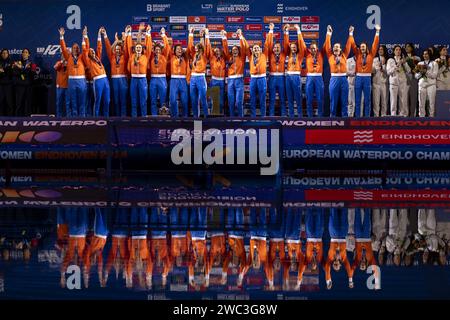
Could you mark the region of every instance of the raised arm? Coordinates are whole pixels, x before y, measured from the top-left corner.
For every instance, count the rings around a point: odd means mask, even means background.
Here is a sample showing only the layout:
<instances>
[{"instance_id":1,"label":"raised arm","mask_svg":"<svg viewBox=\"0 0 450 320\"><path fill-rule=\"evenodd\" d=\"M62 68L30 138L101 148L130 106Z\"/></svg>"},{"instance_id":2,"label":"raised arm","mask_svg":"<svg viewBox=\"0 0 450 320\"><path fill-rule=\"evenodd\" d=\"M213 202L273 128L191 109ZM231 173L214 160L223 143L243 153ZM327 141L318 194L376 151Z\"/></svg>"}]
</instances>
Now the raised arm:
<instances>
[{"instance_id":1,"label":"raised arm","mask_svg":"<svg viewBox=\"0 0 450 320\"><path fill-rule=\"evenodd\" d=\"M264 45L264 50L263 52L266 57L270 57L269 56L272 50L274 41L273 40L273 33L274 25L275 24L271 23L269 25L269 32L267 33Z\"/></svg>"},{"instance_id":2,"label":"raised arm","mask_svg":"<svg viewBox=\"0 0 450 320\"><path fill-rule=\"evenodd\" d=\"M101 61L102 57L102 51L103 49L101 37L102 35L105 36L105 32L103 27L101 27L98 32L97 43L97 47L96 54L97 56Z\"/></svg>"},{"instance_id":3,"label":"raised arm","mask_svg":"<svg viewBox=\"0 0 450 320\"><path fill-rule=\"evenodd\" d=\"M240 29L239 28L236 32L240 39L241 51L241 56L244 60L245 62L245 58L246 56L250 57L252 53L248 44L248 43L242 33L242 30Z\"/></svg>"},{"instance_id":4,"label":"raised arm","mask_svg":"<svg viewBox=\"0 0 450 320\"><path fill-rule=\"evenodd\" d=\"M329 57L333 55L331 44L331 39L333 31L332 27L329 24L327 27L327 31L326 38L323 49L326 56Z\"/></svg>"},{"instance_id":5,"label":"raised arm","mask_svg":"<svg viewBox=\"0 0 450 320\"><path fill-rule=\"evenodd\" d=\"M351 54L350 53L352 46L352 42L350 38L351 38L350 34L354 33L353 32L353 27L350 27L349 31L349 37L348 37L344 51L344 55L347 57Z\"/></svg>"},{"instance_id":6,"label":"raised arm","mask_svg":"<svg viewBox=\"0 0 450 320\"><path fill-rule=\"evenodd\" d=\"M88 64L89 62L88 56L89 48L89 39L87 35L87 28L85 27L83 31L82 46L82 56L85 63Z\"/></svg>"},{"instance_id":7,"label":"raised arm","mask_svg":"<svg viewBox=\"0 0 450 320\"><path fill-rule=\"evenodd\" d=\"M161 28L160 33L161 37L163 40L163 47L162 54L167 60L171 51L170 45L165 33L165 28Z\"/></svg>"},{"instance_id":8,"label":"raised arm","mask_svg":"<svg viewBox=\"0 0 450 320\"><path fill-rule=\"evenodd\" d=\"M124 50L127 60L129 60L132 55L132 47L131 30L131 26L128 25L125 29L125 31L123 34L122 39L124 43Z\"/></svg>"},{"instance_id":9,"label":"raised arm","mask_svg":"<svg viewBox=\"0 0 450 320\"><path fill-rule=\"evenodd\" d=\"M225 60L229 60L230 56L229 51L227 37L227 32L224 30L221 31L222 37L222 44L224 56Z\"/></svg>"},{"instance_id":10,"label":"raised arm","mask_svg":"<svg viewBox=\"0 0 450 320\"><path fill-rule=\"evenodd\" d=\"M283 44L283 51L286 56L289 55L290 50L289 41L289 25L285 25L284 27Z\"/></svg>"},{"instance_id":11,"label":"raised arm","mask_svg":"<svg viewBox=\"0 0 450 320\"><path fill-rule=\"evenodd\" d=\"M303 56L307 56L305 55L309 52L308 51L305 41L304 41L300 27L299 26L297 30L298 38L298 43L299 53Z\"/></svg>"},{"instance_id":12,"label":"raised arm","mask_svg":"<svg viewBox=\"0 0 450 320\"><path fill-rule=\"evenodd\" d=\"M372 46L372 48L371 52L373 57L375 57L377 55L379 43L379 36L381 27L378 25L375 26L376 31L374 39Z\"/></svg>"},{"instance_id":13,"label":"raised arm","mask_svg":"<svg viewBox=\"0 0 450 320\"><path fill-rule=\"evenodd\" d=\"M65 60L68 60L70 56L70 54L68 50L67 49L66 44L64 38L65 31L64 28L59 28L60 39L61 51L62 54Z\"/></svg>"},{"instance_id":14,"label":"raised arm","mask_svg":"<svg viewBox=\"0 0 450 320\"><path fill-rule=\"evenodd\" d=\"M350 27L349 38L351 45L352 50L355 56L359 55L359 51L356 44L354 37L354 27L352 26Z\"/></svg>"},{"instance_id":15,"label":"raised arm","mask_svg":"<svg viewBox=\"0 0 450 320\"><path fill-rule=\"evenodd\" d=\"M112 48L117 44L117 32L115 36L116 38L116 39L112 46L109 40L109 39L106 34L106 29L105 31L104 38L106 51L107 53L108 58L114 56L114 52Z\"/></svg>"},{"instance_id":16,"label":"raised arm","mask_svg":"<svg viewBox=\"0 0 450 320\"><path fill-rule=\"evenodd\" d=\"M194 28L190 28L189 32L188 41L187 53L189 57L193 58L194 54L195 54L194 41L194 35L193 37Z\"/></svg>"},{"instance_id":17,"label":"raised arm","mask_svg":"<svg viewBox=\"0 0 450 320\"><path fill-rule=\"evenodd\" d=\"M150 59L152 52L153 48L152 43L151 30L151 26L147 24L145 38L146 38L145 43L146 48L145 53L146 57L149 59Z\"/></svg>"},{"instance_id":18,"label":"raised arm","mask_svg":"<svg viewBox=\"0 0 450 320\"><path fill-rule=\"evenodd\" d=\"M213 51L211 45L211 43L209 37L209 31L206 27L206 29L204 29L205 37L205 50L206 58L209 60L213 55Z\"/></svg>"}]
</instances>

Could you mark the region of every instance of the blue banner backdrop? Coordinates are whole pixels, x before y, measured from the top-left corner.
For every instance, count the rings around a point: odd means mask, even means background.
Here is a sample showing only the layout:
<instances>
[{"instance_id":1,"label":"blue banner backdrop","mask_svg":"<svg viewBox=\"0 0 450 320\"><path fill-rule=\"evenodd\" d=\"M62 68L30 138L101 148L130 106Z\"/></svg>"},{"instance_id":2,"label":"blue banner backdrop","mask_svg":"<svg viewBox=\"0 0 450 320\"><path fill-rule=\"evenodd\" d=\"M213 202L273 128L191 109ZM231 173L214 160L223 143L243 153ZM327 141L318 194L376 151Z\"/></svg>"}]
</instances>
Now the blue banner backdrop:
<instances>
[{"instance_id":1,"label":"blue banner backdrop","mask_svg":"<svg viewBox=\"0 0 450 320\"><path fill-rule=\"evenodd\" d=\"M91 41L95 41L98 28L103 25L112 39L116 31L122 31L125 25L145 21L155 26L170 25L169 33L174 33L174 39L180 41L187 27L192 24L199 26L214 24L216 30L222 26L233 31L237 25L244 27L244 33L249 33L253 41L261 41L266 31L269 22L275 22L277 29L284 23L300 23L308 41L318 38L322 44L328 23L334 27L333 41L346 42L349 25L355 26L355 37L357 42L365 41L372 43L375 23L382 24L381 44L387 44L390 49L395 44L415 43L417 49L435 45L449 45L450 20L444 15L445 5L441 2L427 2L425 7L423 1L399 0L395 1L381 0L368 1L334 0L301 0L266 1L243 0L233 1L201 0L183 1L161 0L156 3L145 0L119 3L105 0L43 0L39 1L25 0L2 0L0 10L0 47L8 48L14 59L18 58L23 48L30 48L34 60L38 65L38 79L40 84L48 89L47 103L53 111L54 92L53 87L54 83L53 66L59 55L59 46L58 27L65 27L67 43L81 42L81 30L85 25L89 28ZM290 35L295 40L296 34ZM325 69L325 79L328 73Z\"/></svg>"}]
</instances>

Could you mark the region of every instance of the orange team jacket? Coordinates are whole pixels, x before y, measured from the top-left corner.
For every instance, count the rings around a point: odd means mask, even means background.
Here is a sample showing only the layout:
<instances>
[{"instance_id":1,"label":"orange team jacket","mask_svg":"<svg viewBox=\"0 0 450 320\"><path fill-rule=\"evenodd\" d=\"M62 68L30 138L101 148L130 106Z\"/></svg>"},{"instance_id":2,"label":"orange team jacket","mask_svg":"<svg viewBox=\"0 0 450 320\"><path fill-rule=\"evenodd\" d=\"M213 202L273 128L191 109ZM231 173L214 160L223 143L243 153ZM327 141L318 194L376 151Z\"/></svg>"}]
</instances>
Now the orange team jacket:
<instances>
[{"instance_id":1,"label":"orange team jacket","mask_svg":"<svg viewBox=\"0 0 450 320\"><path fill-rule=\"evenodd\" d=\"M316 252L317 258L316 260L319 267L321 263L323 258L323 243L322 241L318 242L315 242L307 241L306 248L306 254L304 259L304 263L301 266L299 273L299 280L301 280L304 272L308 266L313 260L313 256L315 250Z\"/></svg>"},{"instance_id":2,"label":"orange team jacket","mask_svg":"<svg viewBox=\"0 0 450 320\"><path fill-rule=\"evenodd\" d=\"M371 50L366 53L366 60L364 65L364 57L359 48L357 48L353 35L348 36L350 41L352 49L356 59L356 73L367 74L371 75L372 71L373 62L374 58L377 54L379 42L379 34L378 31L375 35Z\"/></svg>"},{"instance_id":3,"label":"orange team jacket","mask_svg":"<svg viewBox=\"0 0 450 320\"><path fill-rule=\"evenodd\" d=\"M127 261L129 253L128 250L128 241L127 237L123 236L116 236L112 235L112 242L110 250L108 255L106 264L105 269L106 274L109 274L112 268L116 262L119 262L119 268L124 265L125 261ZM116 270L117 273L120 270Z\"/></svg>"},{"instance_id":4,"label":"orange team jacket","mask_svg":"<svg viewBox=\"0 0 450 320\"><path fill-rule=\"evenodd\" d=\"M240 40L240 55L235 58L229 50L227 40L223 40L226 42L223 47L225 60L230 63L228 70L228 77L239 76L243 76L244 72L246 57L249 50L248 44L243 36Z\"/></svg>"},{"instance_id":5,"label":"orange team jacket","mask_svg":"<svg viewBox=\"0 0 450 320\"><path fill-rule=\"evenodd\" d=\"M169 255L168 244L167 239L161 239L150 239L151 249L152 261L156 261L157 259L155 258L159 258L163 263L163 275L167 276L169 274L171 267L170 259Z\"/></svg>"},{"instance_id":6,"label":"orange team jacket","mask_svg":"<svg viewBox=\"0 0 450 320\"><path fill-rule=\"evenodd\" d=\"M137 261L141 260L141 261L146 263L146 273L148 274L152 272L153 268L153 263L150 256L147 241L147 239L138 239L128 238L128 245L129 257L126 270L127 268L126 274L127 272L128 277L132 277L134 267L135 267Z\"/></svg>"},{"instance_id":7,"label":"orange team jacket","mask_svg":"<svg viewBox=\"0 0 450 320\"><path fill-rule=\"evenodd\" d=\"M305 258L303 252L302 253L301 243L300 241L296 242L294 242L287 240L287 244L288 262L286 265L287 268L289 268L293 258L294 254L295 253L298 270L297 268L298 276L298 277L300 281L302 276L301 271L305 262ZM288 274L284 276L286 281L288 279L289 269L288 269L284 271Z\"/></svg>"},{"instance_id":8,"label":"orange team jacket","mask_svg":"<svg viewBox=\"0 0 450 320\"><path fill-rule=\"evenodd\" d=\"M223 263L223 272L227 272L229 264L232 259L233 254L235 254L238 258L239 256L240 263L239 270L239 274L243 273L247 267L247 262L245 248L244 243L244 239L241 237L230 237L229 235L228 240L229 250L226 255L226 258Z\"/></svg>"},{"instance_id":9,"label":"orange team jacket","mask_svg":"<svg viewBox=\"0 0 450 320\"><path fill-rule=\"evenodd\" d=\"M66 254L63 260L61 271L65 272L70 263L72 263L75 256L75 253L77 253L80 260L80 262L83 258L84 253L86 245L86 238L84 237L73 237L69 236L68 243L68 248L66 252Z\"/></svg>"},{"instance_id":10,"label":"orange team jacket","mask_svg":"<svg viewBox=\"0 0 450 320\"><path fill-rule=\"evenodd\" d=\"M299 49L302 55L306 57L306 65L307 73L310 74L322 74L323 72L323 60L325 54L326 56L325 44L321 51L316 52L316 57L313 56L309 48L308 49L301 33L298 33Z\"/></svg>"},{"instance_id":11,"label":"orange team jacket","mask_svg":"<svg viewBox=\"0 0 450 320\"><path fill-rule=\"evenodd\" d=\"M57 227L57 245L62 248L64 245L68 244L69 235L68 226L67 224L58 224Z\"/></svg>"},{"instance_id":12,"label":"orange team jacket","mask_svg":"<svg viewBox=\"0 0 450 320\"><path fill-rule=\"evenodd\" d=\"M170 48L169 47L169 43L166 36L163 37L163 40L164 46L156 62L155 57L156 55L153 51L150 57L150 71L151 75L161 74L166 75L167 73L167 65L169 57Z\"/></svg>"},{"instance_id":13,"label":"orange team jacket","mask_svg":"<svg viewBox=\"0 0 450 320\"><path fill-rule=\"evenodd\" d=\"M331 280L331 266L335 258L337 250L339 249L339 254L341 258L341 262L343 263L348 276L348 277L352 277L352 272L350 264L347 257L346 248L346 242L340 242L332 241L329 248L328 255L324 265L324 269L326 278L326 282L327 281Z\"/></svg>"},{"instance_id":14,"label":"orange team jacket","mask_svg":"<svg viewBox=\"0 0 450 320\"><path fill-rule=\"evenodd\" d=\"M85 66L84 64L82 52L81 51L77 59L75 59L71 53L69 51L66 46L66 44L63 38L60 38L60 40L61 50L64 57L67 62L67 68L69 77L72 76L84 76L85 74Z\"/></svg>"},{"instance_id":15,"label":"orange team jacket","mask_svg":"<svg viewBox=\"0 0 450 320\"><path fill-rule=\"evenodd\" d=\"M264 48L256 62L253 54L250 49L247 50L247 56L249 57L250 69L250 74L253 75L266 75L267 67L267 58L269 50L268 46L264 46ZM247 43L244 47L249 48L249 47ZM246 42L245 38L244 41Z\"/></svg>"},{"instance_id":16,"label":"orange team jacket","mask_svg":"<svg viewBox=\"0 0 450 320\"><path fill-rule=\"evenodd\" d=\"M303 41L303 39L299 33L297 47L298 47L298 51L296 55L292 54L290 50L289 34L285 32L284 35L284 41L283 39L284 46L284 50L286 54L288 57L287 71L288 73L292 73L299 74L301 71L303 58L306 51L302 49L302 45L301 41Z\"/></svg>"},{"instance_id":17,"label":"orange team jacket","mask_svg":"<svg viewBox=\"0 0 450 320\"><path fill-rule=\"evenodd\" d=\"M277 57L273 52L274 41L273 40L273 33L269 32L266 37L266 42L265 40L264 48L268 48L269 65L269 69L270 73L279 73L284 75L285 70L285 66L286 54L288 54L289 46L289 40L286 47L286 39L284 40L285 44L285 45L280 52L280 53Z\"/></svg>"},{"instance_id":18,"label":"orange team jacket","mask_svg":"<svg viewBox=\"0 0 450 320\"><path fill-rule=\"evenodd\" d=\"M65 65L60 61L59 61L55 64L54 69L55 69L57 73L56 82L56 87L59 88L67 89L68 87L68 71L67 66L63 66Z\"/></svg>"},{"instance_id":19,"label":"orange team jacket","mask_svg":"<svg viewBox=\"0 0 450 320\"><path fill-rule=\"evenodd\" d=\"M352 271L351 275L352 277L355 270L359 265L362 259L363 255L363 250L365 250L365 254L367 261L368 265L377 265L377 263L373 253L372 247L372 243L371 241L367 241L361 242L357 240L356 239L355 248L355 258L352 265Z\"/></svg>"},{"instance_id":20,"label":"orange team jacket","mask_svg":"<svg viewBox=\"0 0 450 320\"><path fill-rule=\"evenodd\" d=\"M191 73L206 73L207 59L208 61L209 55L209 54L207 50L202 54L196 54L194 44L194 38L192 34L190 34L189 37L187 50L189 55L192 60L192 68Z\"/></svg>"},{"instance_id":21,"label":"orange team jacket","mask_svg":"<svg viewBox=\"0 0 450 320\"><path fill-rule=\"evenodd\" d=\"M207 38L206 39L206 49L208 53L211 72L212 77L220 78L221 79L225 79L226 73L226 67L225 56L217 57L214 53L209 37ZM227 41L226 38L222 38L222 45L224 49L227 45Z\"/></svg>"},{"instance_id":22,"label":"orange team jacket","mask_svg":"<svg viewBox=\"0 0 450 320\"><path fill-rule=\"evenodd\" d=\"M187 236L180 237L176 237L172 236L171 239L171 257L174 259L179 256L185 256L188 252L188 241Z\"/></svg>"},{"instance_id":23,"label":"orange team jacket","mask_svg":"<svg viewBox=\"0 0 450 320\"><path fill-rule=\"evenodd\" d=\"M287 260L285 256L285 248L284 239L281 239L281 241L276 241L270 240L269 243L269 249L268 266L267 273L266 271L268 281L273 283L274 277L274 268L273 264L277 257L277 252L280 259L281 264L284 266L288 265L287 264ZM283 275L283 279L286 280L286 276L290 275L284 271ZM286 267L283 269L286 270Z\"/></svg>"},{"instance_id":24,"label":"orange team jacket","mask_svg":"<svg viewBox=\"0 0 450 320\"><path fill-rule=\"evenodd\" d=\"M209 264L208 270L211 270L212 267L214 262L214 258L218 255L222 256L224 259L226 256L226 244L225 235L213 235L211 236L210 249L208 262Z\"/></svg>"},{"instance_id":25,"label":"orange team jacket","mask_svg":"<svg viewBox=\"0 0 450 320\"><path fill-rule=\"evenodd\" d=\"M118 57L116 57L115 50L115 48L112 48L111 44L108 37L107 38L106 36L105 41L106 52L111 65L111 77L118 76L124 76L128 74L127 66L128 60L128 49L126 43L126 41L124 41L124 45L122 51L123 53Z\"/></svg>"},{"instance_id":26,"label":"orange team jacket","mask_svg":"<svg viewBox=\"0 0 450 320\"><path fill-rule=\"evenodd\" d=\"M145 48L143 48L143 52L138 59L136 53L132 53L132 40L130 35L126 36L126 47L128 51L128 56L130 57L128 63L128 72L132 75L147 75L147 72L149 59L152 53L152 40L151 35L145 33Z\"/></svg>"},{"instance_id":27,"label":"orange team jacket","mask_svg":"<svg viewBox=\"0 0 450 320\"><path fill-rule=\"evenodd\" d=\"M207 255L208 253L207 251L206 240L204 239L200 240L192 240L192 249L191 258L189 262L189 276L191 279L194 275L194 267L198 256L203 255L204 264L205 268L205 275L208 275L210 271L207 259ZM197 251L197 255L193 253Z\"/></svg>"},{"instance_id":28,"label":"orange team jacket","mask_svg":"<svg viewBox=\"0 0 450 320\"><path fill-rule=\"evenodd\" d=\"M351 47L351 42L350 37L347 41L346 46L340 57L337 57L333 54L331 44L331 34L327 33L325 44L325 51L328 58L329 65L331 74L347 74L347 59L350 53Z\"/></svg>"},{"instance_id":29,"label":"orange team jacket","mask_svg":"<svg viewBox=\"0 0 450 320\"><path fill-rule=\"evenodd\" d=\"M106 72L102 62L101 63L102 51L102 44L101 40L97 40L97 48L96 53L94 58L90 58L88 55L88 50L83 50L83 54L86 65L86 66L90 71L90 72L92 79L102 75L106 75ZM82 45L85 46L89 49L89 39L87 38L85 39L86 43Z\"/></svg>"},{"instance_id":30,"label":"orange team jacket","mask_svg":"<svg viewBox=\"0 0 450 320\"><path fill-rule=\"evenodd\" d=\"M186 51L179 57L176 56L173 51L169 43L167 41L169 50L170 72L171 76L186 76L190 73L189 60L188 52ZM163 36L163 40L165 39L167 40L166 36Z\"/></svg>"},{"instance_id":31,"label":"orange team jacket","mask_svg":"<svg viewBox=\"0 0 450 320\"><path fill-rule=\"evenodd\" d=\"M250 241L249 256L248 254L247 270L251 267L253 263L253 255L255 247L258 253L260 259L260 263L263 267L266 274L266 278L269 274L268 273L268 255L267 244L266 240L251 238Z\"/></svg>"},{"instance_id":32,"label":"orange team jacket","mask_svg":"<svg viewBox=\"0 0 450 320\"><path fill-rule=\"evenodd\" d=\"M86 246L86 247L84 255L84 264L85 268L89 271L91 267L91 259L96 253L97 263L97 264L99 272L103 270L103 250L105 246L106 242L106 237L102 237L94 236L91 240L90 244Z\"/></svg>"}]
</instances>

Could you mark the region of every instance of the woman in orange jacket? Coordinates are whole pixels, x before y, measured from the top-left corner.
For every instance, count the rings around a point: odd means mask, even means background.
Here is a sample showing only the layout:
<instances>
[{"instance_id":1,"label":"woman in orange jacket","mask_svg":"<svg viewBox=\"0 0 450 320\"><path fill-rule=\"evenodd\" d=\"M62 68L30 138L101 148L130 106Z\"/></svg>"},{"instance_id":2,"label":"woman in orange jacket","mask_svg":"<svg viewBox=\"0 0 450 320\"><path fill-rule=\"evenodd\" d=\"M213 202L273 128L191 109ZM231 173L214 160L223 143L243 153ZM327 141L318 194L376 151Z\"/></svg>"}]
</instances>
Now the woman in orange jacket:
<instances>
[{"instance_id":1,"label":"woman in orange jacket","mask_svg":"<svg viewBox=\"0 0 450 320\"><path fill-rule=\"evenodd\" d=\"M199 101L202 107L204 117L207 117L209 113L206 95L207 88L206 77L206 69L207 61L209 58L209 54L202 43L197 43L194 47L194 28L190 28L189 32L188 49L187 47L188 53L192 60L192 66L190 84L190 94L194 117L200 117ZM209 39L209 32L206 28L204 31L206 39Z\"/></svg>"},{"instance_id":2,"label":"woman in orange jacket","mask_svg":"<svg viewBox=\"0 0 450 320\"><path fill-rule=\"evenodd\" d=\"M137 107L139 104L141 115L143 117L147 116L147 98L148 94L147 75L148 64L152 51L152 47L151 28L148 24L146 28L144 23L139 26L139 31L137 43L134 47L134 54L132 50L131 26L127 26L126 31L126 47L128 51L128 55L130 58L128 62L128 72L131 73L130 91L131 101L131 117L137 117ZM142 34L144 30L146 30L145 37L145 49L141 42Z\"/></svg>"},{"instance_id":3,"label":"woman in orange jacket","mask_svg":"<svg viewBox=\"0 0 450 320\"><path fill-rule=\"evenodd\" d=\"M128 73L127 69L128 59L128 49L125 45L125 33L122 33L122 40L119 40L117 32L115 35L115 42L111 45L105 29L104 30L103 36L105 41L106 53L111 65L111 84L113 95L113 100L115 108L115 116L126 116L127 99L128 91Z\"/></svg>"}]
</instances>

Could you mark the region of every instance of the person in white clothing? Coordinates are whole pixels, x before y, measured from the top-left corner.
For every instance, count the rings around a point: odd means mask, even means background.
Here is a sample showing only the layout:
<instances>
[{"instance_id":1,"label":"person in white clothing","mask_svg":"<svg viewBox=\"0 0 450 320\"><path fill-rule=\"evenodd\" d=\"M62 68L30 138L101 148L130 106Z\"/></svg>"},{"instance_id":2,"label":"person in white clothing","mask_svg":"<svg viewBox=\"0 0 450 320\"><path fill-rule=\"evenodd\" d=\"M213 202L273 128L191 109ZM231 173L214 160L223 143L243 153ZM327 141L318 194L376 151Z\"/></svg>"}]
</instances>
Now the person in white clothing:
<instances>
[{"instance_id":1,"label":"person in white clothing","mask_svg":"<svg viewBox=\"0 0 450 320\"><path fill-rule=\"evenodd\" d=\"M347 60L347 78L349 87L348 102L348 114L349 118L354 116L355 106L355 88L356 66L356 61L354 56L348 59Z\"/></svg>"},{"instance_id":2,"label":"person in white clothing","mask_svg":"<svg viewBox=\"0 0 450 320\"><path fill-rule=\"evenodd\" d=\"M439 68L437 80L437 90L450 90L450 75L449 71L450 63L450 56L448 56L448 51L447 47L442 47L440 48L439 53L440 57L435 61L438 65Z\"/></svg>"},{"instance_id":3,"label":"person in white clothing","mask_svg":"<svg viewBox=\"0 0 450 320\"><path fill-rule=\"evenodd\" d=\"M380 265L384 265L385 242L386 237L388 234L387 225L386 220L387 222L387 209L373 209L372 216L372 250L378 253L378 262Z\"/></svg>"},{"instance_id":4,"label":"person in white clothing","mask_svg":"<svg viewBox=\"0 0 450 320\"><path fill-rule=\"evenodd\" d=\"M429 109L428 113L430 117L434 117L435 115L436 82L437 77L439 68L436 62L431 60L431 55L428 49L423 52L423 60L417 66L416 77L419 81L419 117L426 117L426 102L429 101Z\"/></svg>"},{"instance_id":5,"label":"person in white clothing","mask_svg":"<svg viewBox=\"0 0 450 320\"><path fill-rule=\"evenodd\" d=\"M409 104L408 102L409 117L416 117L417 113L418 95L418 81L415 77L413 70L415 69L417 64L421 61L420 57L416 56L415 53L414 44L410 43L405 45L406 54L405 58L412 72L407 73L407 77L409 90Z\"/></svg>"},{"instance_id":6,"label":"person in white clothing","mask_svg":"<svg viewBox=\"0 0 450 320\"><path fill-rule=\"evenodd\" d=\"M401 47L397 45L394 49L394 57L388 60L387 67L387 73L389 76L390 106L391 112L391 116L398 116L408 117L408 91L407 78L406 74L412 71L407 63L402 51ZM399 105L399 109L397 109L397 105Z\"/></svg>"},{"instance_id":7,"label":"person in white clothing","mask_svg":"<svg viewBox=\"0 0 450 320\"><path fill-rule=\"evenodd\" d=\"M379 49L376 57L374 58L372 72L373 76L372 80L373 96L373 109L375 117L383 117L387 115L387 99L388 101L387 86L388 79L387 70L387 63L388 59L387 50L386 46L382 45Z\"/></svg>"},{"instance_id":8,"label":"person in white clothing","mask_svg":"<svg viewBox=\"0 0 450 320\"><path fill-rule=\"evenodd\" d=\"M409 222L408 219L408 214L407 209L390 209L389 216L389 233L386 239L386 247L388 252L394 256L393 260L395 265L399 266L401 261L401 257L405 250L409 246L408 229Z\"/></svg>"}]
</instances>

